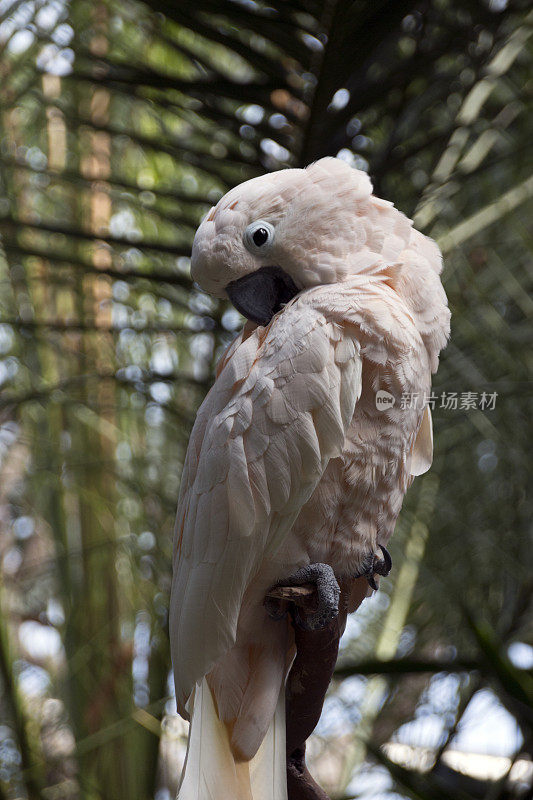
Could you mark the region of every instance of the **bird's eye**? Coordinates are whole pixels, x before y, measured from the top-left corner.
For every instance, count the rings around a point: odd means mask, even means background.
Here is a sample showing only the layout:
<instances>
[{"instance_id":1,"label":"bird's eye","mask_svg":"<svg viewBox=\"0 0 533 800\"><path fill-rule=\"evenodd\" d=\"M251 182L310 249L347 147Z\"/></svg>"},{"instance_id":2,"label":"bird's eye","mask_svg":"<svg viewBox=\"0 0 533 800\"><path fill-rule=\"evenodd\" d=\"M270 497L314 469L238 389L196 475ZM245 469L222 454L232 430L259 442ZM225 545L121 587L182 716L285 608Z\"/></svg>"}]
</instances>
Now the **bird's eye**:
<instances>
[{"instance_id":1,"label":"bird's eye","mask_svg":"<svg viewBox=\"0 0 533 800\"><path fill-rule=\"evenodd\" d=\"M263 245L267 242L269 237L269 233L266 228L262 227L256 229L252 235L253 240L255 245L259 247Z\"/></svg>"},{"instance_id":2,"label":"bird's eye","mask_svg":"<svg viewBox=\"0 0 533 800\"><path fill-rule=\"evenodd\" d=\"M258 220L247 226L243 237L245 246L253 253L264 253L269 249L274 237L274 229L271 224L262 220Z\"/></svg>"}]
</instances>

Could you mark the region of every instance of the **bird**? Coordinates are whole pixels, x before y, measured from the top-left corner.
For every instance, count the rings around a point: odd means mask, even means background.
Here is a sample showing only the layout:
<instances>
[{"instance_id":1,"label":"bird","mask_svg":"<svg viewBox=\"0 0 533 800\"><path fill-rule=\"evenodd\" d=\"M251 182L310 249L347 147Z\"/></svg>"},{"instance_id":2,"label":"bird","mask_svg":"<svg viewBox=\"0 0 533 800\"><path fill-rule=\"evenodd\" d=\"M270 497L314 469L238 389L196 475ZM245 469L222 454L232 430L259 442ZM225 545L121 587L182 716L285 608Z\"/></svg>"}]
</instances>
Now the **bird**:
<instances>
[{"instance_id":1,"label":"bird","mask_svg":"<svg viewBox=\"0 0 533 800\"><path fill-rule=\"evenodd\" d=\"M393 204L374 195L369 175L340 159L327 156L301 169L288 168L253 178L228 191L208 213L196 231L191 254L191 277L205 293L231 302L247 321L218 362L215 381L198 411L184 461L173 542L173 574L169 615L171 650L178 712L192 723L178 800L284 800L287 796L285 765L285 683L294 655L294 623L318 629L338 612L339 584L349 577L366 576L372 589L391 566L387 546L411 480L429 469L432 460L431 379L450 333L450 313L441 280L442 256L436 243L420 232ZM315 613L292 620L264 599L274 586L314 583L319 601Z\"/></svg>"}]
</instances>

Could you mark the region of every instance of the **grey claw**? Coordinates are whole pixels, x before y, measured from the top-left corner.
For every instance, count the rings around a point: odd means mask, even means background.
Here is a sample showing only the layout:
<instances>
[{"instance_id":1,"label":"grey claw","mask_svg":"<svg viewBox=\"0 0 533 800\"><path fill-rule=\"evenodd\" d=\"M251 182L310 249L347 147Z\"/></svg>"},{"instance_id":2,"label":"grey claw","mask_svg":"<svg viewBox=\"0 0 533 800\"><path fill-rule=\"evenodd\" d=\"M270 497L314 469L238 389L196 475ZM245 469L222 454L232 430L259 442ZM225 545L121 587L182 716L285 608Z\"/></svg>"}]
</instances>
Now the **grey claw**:
<instances>
[{"instance_id":1,"label":"grey claw","mask_svg":"<svg viewBox=\"0 0 533 800\"><path fill-rule=\"evenodd\" d=\"M328 564L310 564L298 570L290 577L279 582L277 586L299 586L311 583L315 585L316 593L314 597L314 604L316 610L306 612L304 617L297 608L293 606L292 615L294 624L304 630L311 631L325 627L329 622L337 616L340 594L340 589L333 570ZM271 614L271 610L267 605L267 610Z\"/></svg>"},{"instance_id":2,"label":"grey claw","mask_svg":"<svg viewBox=\"0 0 533 800\"><path fill-rule=\"evenodd\" d=\"M374 576L377 574L383 576L387 576L392 568L392 560L390 554L384 546L377 544L382 553L382 559L375 553L371 553L366 560L361 573L354 577L365 577L370 587L375 591L379 588Z\"/></svg>"},{"instance_id":3,"label":"grey claw","mask_svg":"<svg viewBox=\"0 0 533 800\"><path fill-rule=\"evenodd\" d=\"M374 573L365 576L370 587L375 591L377 591L379 587L374 577Z\"/></svg>"},{"instance_id":4,"label":"grey claw","mask_svg":"<svg viewBox=\"0 0 533 800\"><path fill-rule=\"evenodd\" d=\"M392 560L390 555L387 549L383 545L378 545L382 552L383 558L381 561L375 554L374 557L374 562L373 567L375 573L376 571L379 575L386 576L390 573L392 566Z\"/></svg>"}]
</instances>

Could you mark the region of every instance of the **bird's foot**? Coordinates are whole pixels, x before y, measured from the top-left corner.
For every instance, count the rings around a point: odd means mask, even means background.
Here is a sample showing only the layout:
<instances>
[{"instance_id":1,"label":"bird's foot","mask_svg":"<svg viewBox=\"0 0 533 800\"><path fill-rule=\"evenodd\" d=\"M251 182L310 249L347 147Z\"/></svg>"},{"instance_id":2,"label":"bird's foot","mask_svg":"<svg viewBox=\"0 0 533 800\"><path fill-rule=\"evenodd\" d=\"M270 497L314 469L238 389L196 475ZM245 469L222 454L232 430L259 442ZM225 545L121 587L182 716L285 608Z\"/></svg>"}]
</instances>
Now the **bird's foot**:
<instances>
[{"instance_id":1,"label":"bird's foot","mask_svg":"<svg viewBox=\"0 0 533 800\"><path fill-rule=\"evenodd\" d=\"M376 574L383 576L388 576L392 567L392 559L387 549L383 546L378 544L382 554L374 553L370 553L364 562L362 571L355 577L365 577L370 587L374 590L378 590L378 585L375 578Z\"/></svg>"},{"instance_id":2,"label":"bird's foot","mask_svg":"<svg viewBox=\"0 0 533 800\"><path fill-rule=\"evenodd\" d=\"M305 630L312 631L324 628L338 613L340 590L332 568L326 564L319 563L306 565L289 577L280 581L268 594L265 600L265 606L270 616L274 619L281 619L287 613L287 600L292 600L293 604L291 608L294 624ZM290 587L305 587L312 583L313 590L291 597ZM284 591L287 586L289 591Z\"/></svg>"}]
</instances>

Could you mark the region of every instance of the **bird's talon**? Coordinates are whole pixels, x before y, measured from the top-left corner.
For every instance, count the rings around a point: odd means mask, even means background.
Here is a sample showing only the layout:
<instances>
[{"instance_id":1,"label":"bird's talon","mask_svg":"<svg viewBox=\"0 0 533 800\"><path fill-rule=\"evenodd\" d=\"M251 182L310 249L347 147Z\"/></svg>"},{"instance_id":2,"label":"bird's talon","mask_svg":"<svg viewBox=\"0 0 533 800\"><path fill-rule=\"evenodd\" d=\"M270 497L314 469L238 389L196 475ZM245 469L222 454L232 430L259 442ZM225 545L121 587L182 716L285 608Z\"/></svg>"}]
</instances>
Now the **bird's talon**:
<instances>
[{"instance_id":1,"label":"bird's talon","mask_svg":"<svg viewBox=\"0 0 533 800\"><path fill-rule=\"evenodd\" d=\"M392 559L387 549L382 544L377 544L381 551L381 556L376 553L372 553L366 560L366 563L361 572L355 577L365 577L370 587L375 591L379 588L376 580L375 575L386 576L389 574L392 567Z\"/></svg>"},{"instance_id":2,"label":"bird's talon","mask_svg":"<svg viewBox=\"0 0 533 800\"><path fill-rule=\"evenodd\" d=\"M383 576L387 576L390 572L392 567L392 560L390 555L387 549L383 545L378 545L382 552L382 559L376 554L374 554L373 567L373 571L378 574Z\"/></svg>"},{"instance_id":3,"label":"bird's talon","mask_svg":"<svg viewBox=\"0 0 533 800\"><path fill-rule=\"evenodd\" d=\"M293 587L308 584L314 584L315 590L310 596L309 601L304 605L300 602L300 609L294 605L290 606L293 623L300 628L307 631L317 630L324 627L337 616L340 593L340 589L332 568L326 564L310 564L298 570L290 577L279 582L277 586ZM272 608L271 598L267 598L265 602L268 613L275 618L282 618L273 616L272 610L276 615L275 600Z\"/></svg>"},{"instance_id":4,"label":"bird's talon","mask_svg":"<svg viewBox=\"0 0 533 800\"><path fill-rule=\"evenodd\" d=\"M375 591L377 591L379 587L375 579L373 574L365 576L370 587Z\"/></svg>"}]
</instances>

